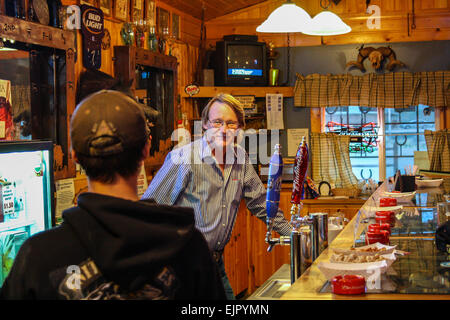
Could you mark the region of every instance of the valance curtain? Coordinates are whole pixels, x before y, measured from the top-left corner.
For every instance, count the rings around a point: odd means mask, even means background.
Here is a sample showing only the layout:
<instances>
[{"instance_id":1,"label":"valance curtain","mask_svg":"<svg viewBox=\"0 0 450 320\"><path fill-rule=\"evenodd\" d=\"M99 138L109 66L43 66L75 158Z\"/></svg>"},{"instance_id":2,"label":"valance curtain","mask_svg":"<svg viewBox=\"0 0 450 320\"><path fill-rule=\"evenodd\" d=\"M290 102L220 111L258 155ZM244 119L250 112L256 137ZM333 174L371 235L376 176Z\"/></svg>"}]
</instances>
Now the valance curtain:
<instances>
[{"instance_id":1,"label":"valance curtain","mask_svg":"<svg viewBox=\"0 0 450 320\"><path fill-rule=\"evenodd\" d=\"M356 187L359 181L352 171L349 152L350 135L339 135L332 133L311 133L311 150L312 156L311 163L313 164L312 169L312 179L316 182L326 181L335 185L336 188L347 188Z\"/></svg>"},{"instance_id":2,"label":"valance curtain","mask_svg":"<svg viewBox=\"0 0 450 320\"><path fill-rule=\"evenodd\" d=\"M450 172L450 132L447 128L443 130L436 131L424 130L430 166L429 170L434 171L439 171Z\"/></svg>"},{"instance_id":3,"label":"valance curtain","mask_svg":"<svg viewBox=\"0 0 450 320\"><path fill-rule=\"evenodd\" d=\"M305 76L298 74L294 89L294 106L301 107L327 107L352 106L394 108L405 108L421 104L433 107L445 107L450 106L450 71L438 71L436 72L423 72L413 73L403 72L379 74L372 73L359 76L349 74L337 75L327 75L313 74Z\"/></svg>"}]
</instances>

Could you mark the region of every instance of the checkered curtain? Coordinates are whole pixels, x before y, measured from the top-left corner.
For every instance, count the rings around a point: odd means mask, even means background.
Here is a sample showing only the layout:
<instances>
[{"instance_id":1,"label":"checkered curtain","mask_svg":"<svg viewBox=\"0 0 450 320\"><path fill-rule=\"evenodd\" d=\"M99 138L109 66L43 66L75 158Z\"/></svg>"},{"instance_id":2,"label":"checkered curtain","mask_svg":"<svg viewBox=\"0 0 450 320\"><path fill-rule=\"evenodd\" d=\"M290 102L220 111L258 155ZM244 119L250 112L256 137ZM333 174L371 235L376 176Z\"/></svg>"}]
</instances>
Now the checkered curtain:
<instances>
[{"instance_id":1,"label":"checkered curtain","mask_svg":"<svg viewBox=\"0 0 450 320\"><path fill-rule=\"evenodd\" d=\"M391 108L404 108L421 104L434 107L443 107L450 106L450 71L438 71L436 72L427 72L411 73L405 72L378 74L372 73L361 76L356 76L348 74L340 75L325 75L313 74L305 76L298 74L294 89L294 105L298 107L325 107L348 106L376 107Z\"/></svg>"},{"instance_id":2,"label":"checkered curtain","mask_svg":"<svg viewBox=\"0 0 450 320\"><path fill-rule=\"evenodd\" d=\"M443 129L445 130L434 131L426 130L424 131L430 165L429 170L434 171L439 171L450 172L450 129Z\"/></svg>"},{"instance_id":3,"label":"checkered curtain","mask_svg":"<svg viewBox=\"0 0 450 320\"><path fill-rule=\"evenodd\" d=\"M334 184L336 188L345 188L356 187L358 182L357 178L352 171L349 152L350 136L344 135L339 135L332 133L311 133L312 173L312 179L316 182L326 181Z\"/></svg>"}]
</instances>

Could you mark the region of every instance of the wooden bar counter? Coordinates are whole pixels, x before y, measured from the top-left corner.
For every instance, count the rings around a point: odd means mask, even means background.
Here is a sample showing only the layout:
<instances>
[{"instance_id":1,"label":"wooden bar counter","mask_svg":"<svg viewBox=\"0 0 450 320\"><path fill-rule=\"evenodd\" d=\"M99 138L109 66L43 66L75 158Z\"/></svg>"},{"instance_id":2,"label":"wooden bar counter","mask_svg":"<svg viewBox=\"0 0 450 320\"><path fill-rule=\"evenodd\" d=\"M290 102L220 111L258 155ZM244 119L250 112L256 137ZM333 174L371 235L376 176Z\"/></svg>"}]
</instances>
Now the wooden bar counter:
<instances>
[{"instance_id":1,"label":"wooden bar counter","mask_svg":"<svg viewBox=\"0 0 450 320\"><path fill-rule=\"evenodd\" d=\"M426 188L416 190L416 199L412 202L404 204L398 203L404 207L396 213L396 226L391 230L390 245L397 245L397 249L409 251L410 255L398 256L391 268L401 275L400 287L388 293L368 293L360 295L343 295L333 294L326 278L317 266L319 262L328 262L333 252L330 248L340 248L347 249L351 248L354 242L354 229L357 218L356 214L343 230L290 288L281 296L280 300L450 300L450 272L448 268L439 267L441 261L450 261L450 255L437 251L434 240L437 225L436 218L436 202L445 202L443 194L450 194L450 179L446 178L440 188ZM359 241L356 246L364 245L360 237L368 224L375 222L373 218L367 222L359 224L356 237ZM373 195L376 200L386 192L387 185L383 183ZM374 200L370 197L361 208L362 213L375 205Z\"/></svg>"}]
</instances>

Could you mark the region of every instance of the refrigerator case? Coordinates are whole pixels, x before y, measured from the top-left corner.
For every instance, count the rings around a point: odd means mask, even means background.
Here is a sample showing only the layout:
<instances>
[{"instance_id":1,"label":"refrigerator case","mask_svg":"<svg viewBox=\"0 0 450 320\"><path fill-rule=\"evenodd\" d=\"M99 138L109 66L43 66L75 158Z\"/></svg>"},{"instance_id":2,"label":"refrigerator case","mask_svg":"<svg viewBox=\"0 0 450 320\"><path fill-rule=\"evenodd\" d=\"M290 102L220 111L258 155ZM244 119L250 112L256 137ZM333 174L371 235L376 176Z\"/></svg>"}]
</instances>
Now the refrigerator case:
<instances>
[{"instance_id":1,"label":"refrigerator case","mask_svg":"<svg viewBox=\"0 0 450 320\"><path fill-rule=\"evenodd\" d=\"M10 141L0 142L0 267L0 287L1 287L11 268L14 260L23 242L34 234L49 229L54 225L53 168L53 145L52 141L29 140L27 141Z\"/></svg>"}]
</instances>

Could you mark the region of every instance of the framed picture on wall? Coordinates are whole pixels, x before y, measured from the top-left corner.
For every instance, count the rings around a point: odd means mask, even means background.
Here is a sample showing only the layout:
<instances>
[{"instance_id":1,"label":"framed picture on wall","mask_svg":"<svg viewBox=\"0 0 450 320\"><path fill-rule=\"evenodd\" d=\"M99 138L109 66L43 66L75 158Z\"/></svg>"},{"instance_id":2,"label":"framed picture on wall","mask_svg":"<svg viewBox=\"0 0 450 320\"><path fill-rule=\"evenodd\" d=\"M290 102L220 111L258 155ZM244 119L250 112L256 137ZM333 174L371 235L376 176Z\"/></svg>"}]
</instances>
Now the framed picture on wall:
<instances>
[{"instance_id":1,"label":"framed picture on wall","mask_svg":"<svg viewBox=\"0 0 450 320\"><path fill-rule=\"evenodd\" d=\"M132 0L132 8L131 13L132 11L132 17L131 17L133 22L138 22L143 20L144 18L144 0Z\"/></svg>"},{"instance_id":2,"label":"framed picture on wall","mask_svg":"<svg viewBox=\"0 0 450 320\"><path fill-rule=\"evenodd\" d=\"M103 12L105 16L111 16L112 6L112 0L100 0L100 4L99 2L100 8Z\"/></svg>"},{"instance_id":3,"label":"framed picture on wall","mask_svg":"<svg viewBox=\"0 0 450 320\"><path fill-rule=\"evenodd\" d=\"M176 14L172 13L172 21L171 36L175 39L180 39L180 16Z\"/></svg>"},{"instance_id":4,"label":"framed picture on wall","mask_svg":"<svg viewBox=\"0 0 450 320\"><path fill-rule=\"evenodd\" d=\"M145 0L146 2L145 8L146 12L145 17L147 24L148 25L152 27L156 26L156 10L155 1L153 0Z\"/></svg>"},{"instance_id":5,"label":"framed picture on wall","mask_svg":"<svg viewBox=\"0 0 450 320\"><path fill-rule=\"evenodd\" d=\"M129 9L128 4L129 6L129 1L127 0L116 0L115 2L114 17L119 20L123 21L127 21L128 17L128 13Z\"/></svg>"},{"instance_id":6,"label":"framed picture on wall","mask_svg":"<svg viewBox=\"0 0 450 320\"><path fill-rule=\"evenodd\" d=\"M167 37L169 36L169 32L170 12L162 8L158 7L157 8L157 22L158 20L157 28L157 32L158 32L160 36Z\"/></svg>"}]
</instances>

